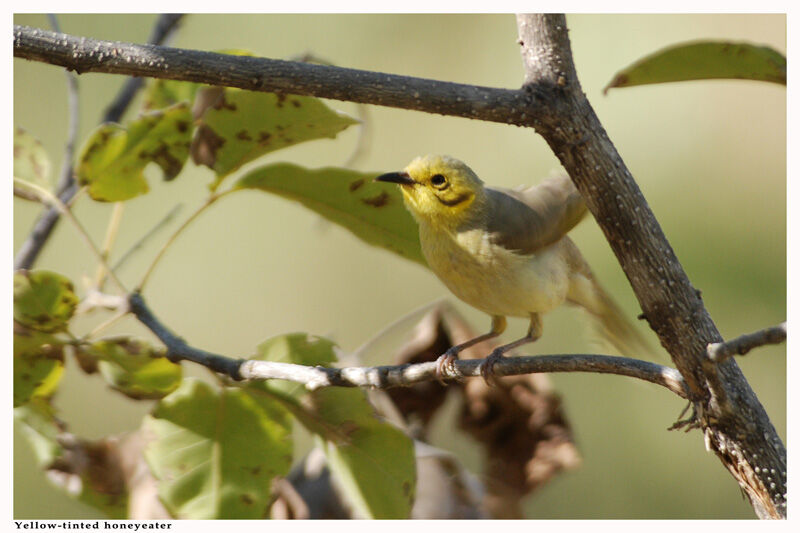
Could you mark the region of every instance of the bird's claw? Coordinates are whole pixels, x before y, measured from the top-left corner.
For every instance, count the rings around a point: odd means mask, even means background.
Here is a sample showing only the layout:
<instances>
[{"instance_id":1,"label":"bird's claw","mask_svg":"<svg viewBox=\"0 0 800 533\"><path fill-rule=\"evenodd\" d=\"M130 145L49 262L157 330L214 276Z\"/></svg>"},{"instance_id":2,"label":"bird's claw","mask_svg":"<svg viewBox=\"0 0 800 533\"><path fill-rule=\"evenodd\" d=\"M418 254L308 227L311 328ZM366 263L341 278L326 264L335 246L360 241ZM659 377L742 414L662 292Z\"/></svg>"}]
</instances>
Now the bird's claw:
<instances>
[{"instance_id":1,"label":"bird's claw","mask_svg":"<svg viewBox=\"0 0 800 533\"><path fill-rule=\"evenodd\" d=\"M480 366L480 373L487 385L491 386L496 384L496 377L493 368L496 362L504 358L503 353L496 350L490 354Z\"/></svg>"},{"instance_id":2,"label":"bird's claw","mask_svg":"<svg viewBox=\"0 0 800 533\"><path fill-rule=\"evenodd\" d=\"M459 375L458 371L455 365L455 361L458 359L458 355L450 350L448 350L436 360L436 378L442 385L446 385L445 378L448 377L458 377Z\"/></svg>"}]
</instances>

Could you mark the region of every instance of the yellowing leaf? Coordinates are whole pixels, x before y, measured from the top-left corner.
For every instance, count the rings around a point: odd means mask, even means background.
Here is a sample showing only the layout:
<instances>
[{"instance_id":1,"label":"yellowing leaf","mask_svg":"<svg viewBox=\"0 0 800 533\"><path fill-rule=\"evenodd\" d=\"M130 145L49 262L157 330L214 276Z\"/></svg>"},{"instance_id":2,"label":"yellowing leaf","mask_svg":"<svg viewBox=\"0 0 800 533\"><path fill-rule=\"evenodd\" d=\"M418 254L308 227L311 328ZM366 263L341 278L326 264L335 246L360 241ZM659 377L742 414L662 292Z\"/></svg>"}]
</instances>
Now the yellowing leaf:
<instances>
[{"instance_id":1,"label":"yellowing leaf","mask_svg":"<svg viewBox=\"0 0 800 533\"><path fill-rule=\"evenodd\" d=\"M45 332L63 331L74 312L77 302L72 283L66 278L53 272L40 270L38 271L17 271L14 275L14 319L21 324L30 328Z\"/></svg>"},{"instance_id":2,"label":"yellowing leaf","mask_svg":"<svg viewBox=\"0 0 800 533\"><path fill-rule=\"evenodd\" d=\"M191 154L195 163L207 166L215 171L217 179L211 188L216 188L222 179L246 163L269 152L307 141L323 138L333 138L340 132L357 121L344 114L334 111L319 99L311 97L254 92L231 88L209 87L198 92L194 107L194 113L198 123L197 133L192 142Z\"/></svg>"},{"instance_id":3,"label":"yellowing leaf","mask_svg":"<svg viewBox=\"0 0 800 533\"><path fill-rule=\"evenodd\" d=\"M660 50L638 61L617 73L612 81L605 87L604 92L611 88L680 81L710 79L746 79L786 84L786 60L784 56L770 47L730 42L699 41L681 44Z\"/></svg>"},{"instance_id":4,"label":"yellowing leaf","mask_svg":"<svg viewBox=\"0 0 800 533\"><path fill-rule=\"evenodd\" d=\"M166 357L163 349L156 349L141 340L122 337L99 341L86 348L80 348L84 357L91 357L98 360L98 370L113 388L134 399L159 399L174 391L180 384L182 377L182 369L180 365L169 361Z\"/></svg>"},{"instance_id":5,"label":"yellowing leaf","mask_svg":"<svg viewBox=\"0 0 800 533\"><path fill-rule=\"evenodd\" d=\"M236 183L235 188L257 189L275 194L299 202L331 221L345 228L367 243L387 249L422 265L426 265L420 247L417 225L403 205L401 194L397 187L391 184L373 182L376 173L363 173L337 168L325 168L313 170L286 163L280 163L255 169L247 173Z\"/></svg>"},{"instance_id":6,"label":"yellowing leaf","mask_svg":"<svg viewBox=\"0 0 800 533\"><path fill-rule=\"evenodd\" d=\"M14 364L13 373L14 377L13 386L14 408L23 405L35 397L50 397L55 391L63 373L63 342L50 334L26 328L15 322L14 327Z\"/></svg>"},{"instance_id":7,"label":"yellowing leaf","mask_svg":"<svg viewBox=\"0 0 800 533\"><path fill-rule=\"evenodd\" d=\"M15 128L13 154L14 160L14 177L38 185L47 190L51 188L50 176L51 164L48 156L40 141L28 132L20 128Z\"/></svg>"},{"instance_id":8,"label":"yellowing leaf","mask_svg":"<svg viewBox=\"0 0 800 533\"><path fill-rule=\"evenodd\" d=\"M161 167L166 180L173 179L181 170L187 159L192 130L192 120L188 104L183 102L169 108L144 114L124 127L117 124L103 124L92 134L82 150L76 170L77 179L81 185L88 185L89 196L98 201L112 202L127 200L147 192L149 188L142 171L151 161Z\"/></svg>"}]
</instances>

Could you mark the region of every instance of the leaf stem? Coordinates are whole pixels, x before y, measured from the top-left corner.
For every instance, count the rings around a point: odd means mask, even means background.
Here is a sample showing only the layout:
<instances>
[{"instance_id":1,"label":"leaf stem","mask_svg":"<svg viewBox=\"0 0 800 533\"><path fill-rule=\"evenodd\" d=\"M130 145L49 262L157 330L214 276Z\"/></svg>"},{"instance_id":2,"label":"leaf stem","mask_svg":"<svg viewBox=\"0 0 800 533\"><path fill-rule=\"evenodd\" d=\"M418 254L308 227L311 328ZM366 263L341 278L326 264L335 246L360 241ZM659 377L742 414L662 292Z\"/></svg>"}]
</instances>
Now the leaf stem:
<instances>
[{"instance_id":1,"label":"leaf stem","mask_svg":"<svg viewBox=\"0 0 800 533\"><path fill-rule=\"evenodd\" d=\"M48 204L70 220L87 245L92 251L109 274L109 276L120 291L125 294L129 292L118 278L107 265L104 255L97 247L85 229L66 205L57 197L52 193L44 188L32 183L13 177L14 184L30 190L36 193L44 203Z\"/></svg>"},{"instance_id":2,"label":"leaf stem","mask_svg":"<svg viewBox=\"0 0 800 533\"><path fill-rule=\"evenodd\" d=\"M124 204L118 201L114 206L107 228L105 239L102 246L102 253L105 260L107 262L114 242L116 239L124 210ZM95 278L95 286L101 290L106 278L106 263L102 263L98 266Z\"/></svg>"},{"instance_id":3,"label":"leaf stem","mask_svg":"<svg viewBox=\"0 0 800 533\"><path fill-rule=\"evenodd\" d=\"M152 274L156 266L160 261L167 250L193 221L208 208L221 198L235 190L227 190L220 193L212 193L201 206L184 221L169 238L158 252L139 283L135 288L135 292L141 292Z\"/></svg>"}]
</instances>

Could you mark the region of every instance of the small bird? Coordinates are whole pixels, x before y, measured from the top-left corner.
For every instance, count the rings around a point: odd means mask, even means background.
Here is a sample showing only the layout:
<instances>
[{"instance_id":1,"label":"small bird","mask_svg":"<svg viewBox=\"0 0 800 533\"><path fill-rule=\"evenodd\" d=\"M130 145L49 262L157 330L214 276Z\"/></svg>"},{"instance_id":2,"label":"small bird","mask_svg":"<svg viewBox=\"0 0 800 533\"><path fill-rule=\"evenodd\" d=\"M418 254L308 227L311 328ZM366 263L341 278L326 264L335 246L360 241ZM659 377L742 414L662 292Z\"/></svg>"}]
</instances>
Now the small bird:
<instances>
[{"instance_id":1,"label":"small bird","mask_svg":"<svg viewBox=\"0 0 800 533\"><path fill-rule=\"evenodd\" d=\"M488 188L465 163L449 156L429 155L416 158L402 171L380 175L374 180L399 184L407 208L418 223L422 253L433 271L457 298L492 316L491 331L449 349L437 359L437 377L442 381L444 374L457 375L454 363L461 351L480 342L499 336L506 329L506 316L529 318L530 326L525 336L495 349L481 366L481 374L488 383L493 378L493 365L509 350L537 340L542 334L541 314L552 310L565 302L581 306L597 319L603 336L625 355L648 350L648 345L597 281L583 256L567 234L584 216L587 210L583 199L567 176L550 178L536 186L512 189Z\"/></svg>"}]
</instances>

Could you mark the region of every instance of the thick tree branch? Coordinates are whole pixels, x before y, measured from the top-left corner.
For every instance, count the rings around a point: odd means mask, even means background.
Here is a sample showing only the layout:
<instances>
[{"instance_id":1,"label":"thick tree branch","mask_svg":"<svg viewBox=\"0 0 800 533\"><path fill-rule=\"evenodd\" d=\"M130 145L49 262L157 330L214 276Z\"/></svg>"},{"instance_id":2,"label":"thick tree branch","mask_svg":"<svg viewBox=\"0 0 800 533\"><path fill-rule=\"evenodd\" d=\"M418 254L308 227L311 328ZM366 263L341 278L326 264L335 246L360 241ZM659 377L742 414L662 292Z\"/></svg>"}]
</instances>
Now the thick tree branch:
<instances>
[{"instance_id":1,"label":"thick tree branch","mask_svg":"<svg viewBox=\"0 0 800 533\"><path fill-rule=\"evenodd\" d=\"M156 318L139 293L132 293L129 298L129 308L136 318L156 335L166 347L168 357L174 361L187 360L201 365L236 380L255 380L278 379L300 383L310 390L328 386L386 388L412 385L416 383L437 381L436 362L430 362L391 366L334 368L326 367L311 367L302 365L267 361L238 359L208 352L190 346L182 339L174 334ZM572 354L510 357L497 362L494 368L496 376L506 376L536 373L571 372L587 372L613 374L641 379L664 387L683 398L689 397L683 379L675 369L649 362L630 358L600 355ZM456 360L456 370L466 377L481 377L480 366L484 359Z\"/></svg>"},{"instance_id":2,"label":"thick tree branch","mask_svg":"<svg viewBox=\"0 0 800 533\"><path fill-rule=\"evenodd\" d=\"M735 355L745 355L752 349L769 344L779 344L785 342L787 335L787 326L785 321L784 323L749 334L746 334L728 341L708 344L707 352L710 359L719 363Z\"/></svg>"},{"instance_id":3,"label":"thick tree branch","mask_svg":"<svg viewBox=\"0 0 800 533\"><path fill-rule=\"evenodd\" d=\"M520 125L532 125L534 118L531 114L530 95L522 91L474 86L316 64L223 54L158 46L94 40L20 26L14 26L14 56L54 64L80 73L99 72L189 81L266 92L282 92L415 110Z\"/></svg>"},{"instance_id":4,"label":"thick tree branch","mask_svg":"<svg viewBox=\"0 0 800 533\"><path fill-rule=\"evenodd\" d=\"M763 408L733 359L717 365L706 356L706 345L723 341L700 298L700 293L693 287L636 183L609 138L582 90L575 73L564 15L518 15L518 25L523 61L526 69L525 86L540 92L550 89L545 105L550 111L537 127L575 183L610 244L632 286L647 319L685 379L709 448L713 450L739 483L760 517L778 518L786 516L786 450Z\"/></svg>"},{"instance_id":5,"label":"thick tree branch","mask_svg":"<svg viewBox=\"0 0 800 533\"><path fill-rule=\"evenodd\" d=\"M70 126L60 178L57 188L57 195L63 203L68 204L79 190L74 180L72 171L75 139L77 135L77 81L72 73L68 73L70 113ZM55 228L60 216L59 211L53 208L47 208L35 223L27 239L21 246L15 258L15 269L30 269ZM119 121L135 95L141 87L143 82L142 78L131 78L124 85L112 104L107 110L101 122L115 122ZM149 41L157 44L164 42L176 28L182 15L165 14L160 16ZM58 32L53 35L63 35Z\"/></svg>"},{"instance_id":6,"label":"thick tree branch","mask_svg":"<svg viewBox=\"0 0 800 533\"><path fill-rule=\"evenodd\" d=\"M572 60L565 18L560 15L519 15L518 26L525 68L525 84L521 90L494 89L333 67L85 39L17 26L14 30L14 56L60 65L81 72L105 72L183 80L261 91L284 92L409 109L533 127L547 141L575 183L610 244L630 282L647 319L682 374L707 443L740 484L759 517L786 517L786 450L764 410L733 359L717 364L706 355L706 346L723 341L697 291L690 282L647 203L581 89Z\"/></svg>"}]
</instances>

